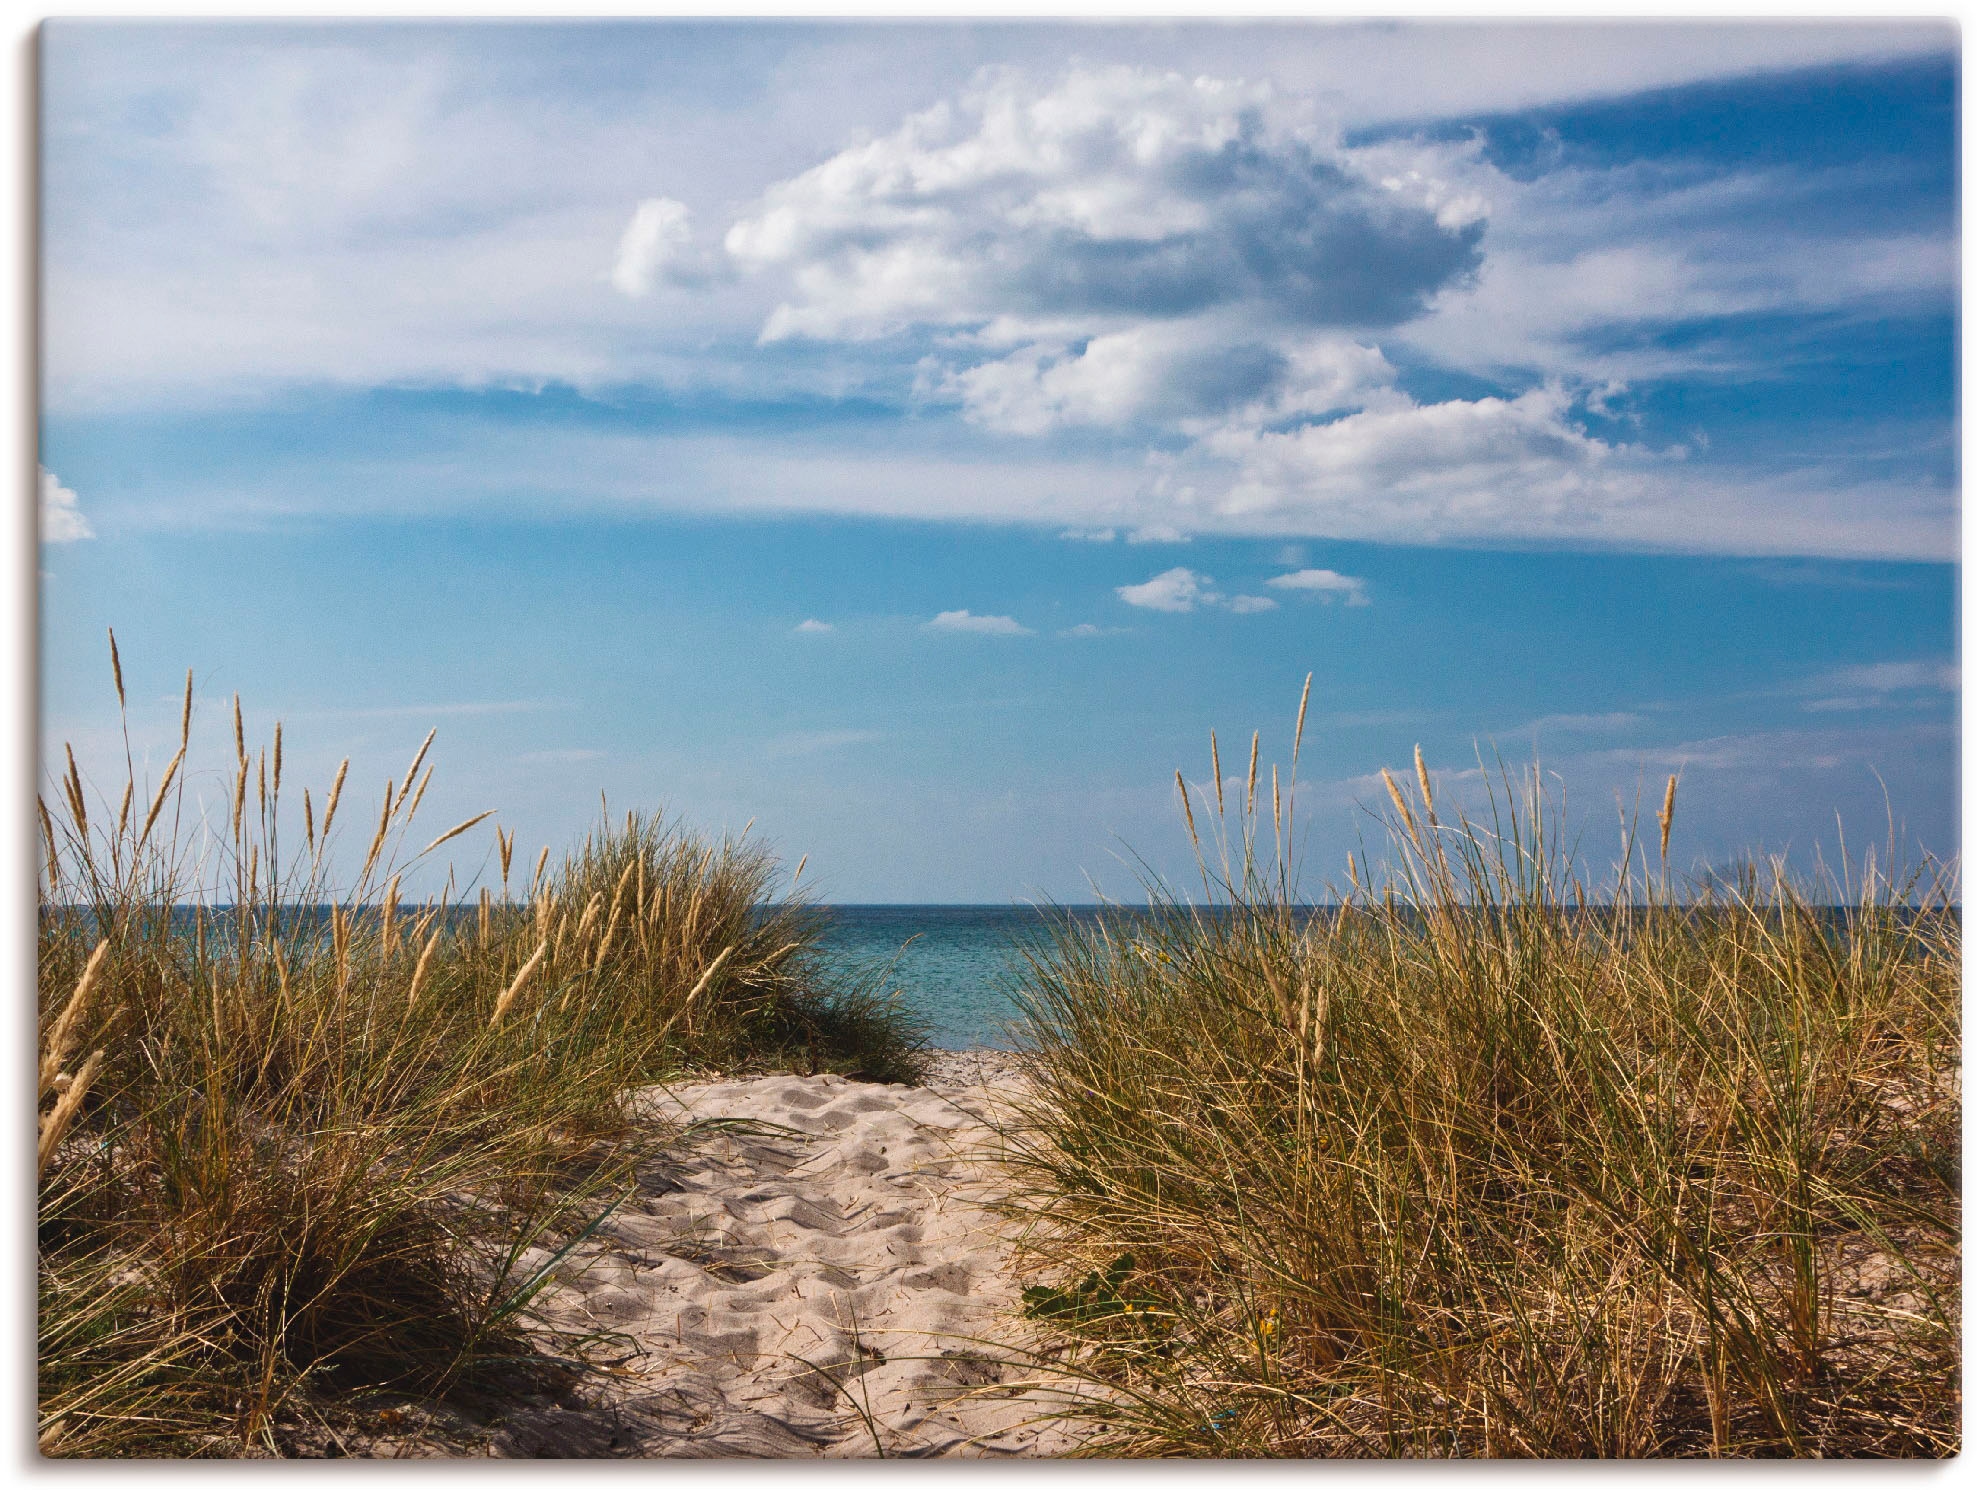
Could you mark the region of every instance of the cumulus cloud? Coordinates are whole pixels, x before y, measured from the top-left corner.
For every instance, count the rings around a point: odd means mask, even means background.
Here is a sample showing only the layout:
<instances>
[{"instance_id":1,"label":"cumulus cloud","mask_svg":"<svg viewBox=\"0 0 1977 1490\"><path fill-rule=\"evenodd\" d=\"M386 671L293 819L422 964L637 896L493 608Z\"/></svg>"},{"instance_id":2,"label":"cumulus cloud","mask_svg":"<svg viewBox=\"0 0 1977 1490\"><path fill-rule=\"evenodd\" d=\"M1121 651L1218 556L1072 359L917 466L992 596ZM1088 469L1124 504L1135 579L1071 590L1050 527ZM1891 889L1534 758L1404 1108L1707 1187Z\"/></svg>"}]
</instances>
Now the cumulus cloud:
<instances>
[{"instance_id":1,"label":"cumulus cloud","mask_svg":"<svg viewBox=\"0 0 1977 1490\"><path fill-rule=\"evenodd\" d=\"M1371 604L1364 579L1344 575L1328 568L1306 568L1269 579L1265 582L1273 587L1313 594L1327 604L1342 596L1347 606L1363 606Z\"/></svg>"},{"instance_id":2,"label":"cumulus cloud","mask_svg":"<svg viewBox=\"0 0 1977 1490\"><path fill-rule=\"evenodd\" d=\"M833 632L835 628L834 624L811 618L803 621L792 629L797 634L824 634Z\"/></svg>"},{"instance_id":3,"label":"cumulus cloud","mask_svg":"<svg viewBox=\"0 0 1977 1490\"><path fill-rule=\"evenodd\" d=\"M1213 579L1185 567L1174 567L1140 584L1115 587L1115 592L1127 605L1173 613L1187 613L1199 607L1224 606L1236 614L1258 613L1275 609L1277 603L1269 597L1243 594L1227 597L1215 589Z\"/></svg>"},{"instance_id":4,"label":"cumulus cloud","mask_svg":"<svg viewBox=\"0 0 1977 1490\"><path fill-rule=\"evenodd\" d=\"M1400 325L1478 266L1486 205L1476 193L1454 199L1429 180L1370 173L1357 154L1294 116L1267 85L1128 67L1074 69L1049 82L1010 68L986 71L969 91L770 189L726 234L724 248L740 268L785 274L791 293L764 320L761 339L871 340L922 327L950 333L935 389L980 425L1033 436L1059 428L1208 418L1245 406L1326 403L1346 363L1382 362L1377 351L1337 334Z\"/></svg>"},{"instance_id":5,"label":"cumulus cloud","mask_svg":"<svg viewBox=\"0 0 1977 1490\"><path fill-rule=\"evenodd\" d=\"M1115 627L1104 627L1091 623L1081 623L1074 626L1058 631L1060 637L1083 639L1114 635L1125 634L1129 628Z\"/></svg>"},{"instance_id":6,"label":"cumulus cloud","mask_svg":"<svg viewBox=\"0 0 1977 1490\"><path fill-rule=\"evenodd\" d=\"M668 272L682 265L692 241L691 212L684 204L669 198L655 198L640 202L622 236L611 277L614 287L627 296L639 298L649 295Z\"/></svg>"},{"instance_id":7,"label":"cumulus cloud","mask_svg":"<svg viewBox=\"0 0 1977 1490\"><path fill-rule=\"evenodd\" d=\"M966 609L940 612L933 620L926 623L923 629L986 635L1011 636L1032 634L1030 629L1007 615L975 615Z\"/></svg>"},{"instance_id":8,"label":"cumulus cloud","mask_svg":"<svg viewBox=\"0 0 1977 1490\"><path fill-rule=\"evenodd\" d=\"M1175 567L1139 584L1116 587L1116 593L1128 604L1136 607L1171 612L1189 612L1212 597L1211 582L1186 567Z\"/></svg>"},{"instance_id":9,"label":"cumulus cloud","mask_svg":"<svg viewBox=\"0 0 1977 1490\"><path fill-rule=\"evenodd\" d=\"M875 337L914 324L982 325L997 317L1179 316L1249 300L1298 325L1390 325L1416 314L1426 297L1476 265L1480 210L1433 206L1407 184L1372 180L1334 140L1282 124L1269 86L1122 66L1072 71L1047 86L1016 70L991 70L960 98L909 117L896 131L850 149L767 192L758 210L729 229L726 249L745 266L794 268L799 294L772 313L763 336Z\"/></svg>"},{"instance_id":10,"label":"cumulus cloud","mask_svg":"<svg viewBox=\"0 0 1977 1490\"><path fill-rule=\"evenodd\" d=\"M94 530L80 509L76 492L62 485L55 474L45 468L37 467L39 479L39 506L41 538L45 543L67 543L94 538Z\"/></svg>"},{"instance_id":11,"label":"cumulus cloud","mask_svg":"<svg viewBox=\"0 0 1977 1490\"><path fill-rule=\"evenodd\" d=\"M1217 455L1236 463L1238 475L1217 504L1226 516L1277 521L1341 536L1406 533L1431 538L1477 536L1493 533L1597 535L1619 509L1648 495L1644 471L1658 459L1644 450L1599 439L1572 420L1572 396L1553 383L1511 399L1494 397L1423 404L1401 395L1344 417L1287 431L1232 427L1216 432L1204 444Z\"/></svg>"}]
</instances>

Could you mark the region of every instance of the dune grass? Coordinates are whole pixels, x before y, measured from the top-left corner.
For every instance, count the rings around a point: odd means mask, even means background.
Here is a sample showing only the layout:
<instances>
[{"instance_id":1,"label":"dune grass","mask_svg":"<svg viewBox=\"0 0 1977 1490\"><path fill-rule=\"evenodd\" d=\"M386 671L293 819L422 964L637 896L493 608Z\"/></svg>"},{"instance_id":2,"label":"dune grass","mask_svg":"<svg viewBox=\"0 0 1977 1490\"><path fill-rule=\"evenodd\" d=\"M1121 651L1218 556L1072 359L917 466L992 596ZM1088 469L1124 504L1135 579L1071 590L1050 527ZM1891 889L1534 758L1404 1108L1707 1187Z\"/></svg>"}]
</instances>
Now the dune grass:
<instances>
[{"instance_id":1,"label":"dune grass","mask_svg":"<svg viewBox=\"0 0 1977 1490\"><path fill-rule=\"evenodd\" d=\"M466 907L400 900L404 874L482 825L486 814L431 836L414 822L431 772L425 748L356 827L368 847L354 884L331 884L332 843L356 818L338 775L324 798L285 783L279 725L266 749L249 752L235 702L235 755L218 808L189 799L190 677L177 756L154 785L129 774L110 794L95 792L68 755L52 808L41 803L45 858L40 923L40 1440L59 1456L279 1453L323 1406L385 1391L440 1398L567 1385L585 1342L550 1342L520 1326L540 1277L517 1265L530 1245L573 1235L621 1195L635 1167L669 1135L627 1122L623 1092L684 1071L796 1065L895 1080L914 1074L921 1048L909 1020L871 989L829 987L817 954L817 914L773 895L781 875L772 853L746 838L713 840L637 814L599 828L559 866L514 873L512 835L496 833L500 879Z\"/></svg>"},{"instance_id":2,"label":"dune grass","mask_svg":"<svg viewBox=\"0 0 1977 1490\"><path fill-rule=\"evenodd\" d=\"M1109 1392L1091 1453L1214 1456L1947 1455L1959 1449L1960 921L1946 873L1889 884L1867 861L1840 916L1772 865L1678 887L1667 867L1675 783L1645 840L1626 842L1616 897L1592 905L1541 782L1498 778L1481 821L1443 819L1425 768L1406 787L1387 776L1392 871L1375 881L1354 858L1336 912L1297 907L1288 823L1259 793L1253 751L1246 791L1181 792L1201 860L1203 899L1160 890L1153 909L1064 924L1032 955L1025 994L1033 1094L1014 1133L1037 1263L1061 1284L1030 1289L1029 1310Z\"/></svg>"}]
</instances>

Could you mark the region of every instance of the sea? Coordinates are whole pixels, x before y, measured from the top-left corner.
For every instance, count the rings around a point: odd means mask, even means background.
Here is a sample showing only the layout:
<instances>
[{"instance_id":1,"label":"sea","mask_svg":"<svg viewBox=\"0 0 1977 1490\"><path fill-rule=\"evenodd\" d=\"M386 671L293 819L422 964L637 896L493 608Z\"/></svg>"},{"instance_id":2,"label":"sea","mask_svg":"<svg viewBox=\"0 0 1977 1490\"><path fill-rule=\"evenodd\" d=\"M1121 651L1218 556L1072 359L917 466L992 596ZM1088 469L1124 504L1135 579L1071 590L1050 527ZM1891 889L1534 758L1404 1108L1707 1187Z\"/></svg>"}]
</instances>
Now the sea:
<instances>
[{"instance_id":1,"label":"sea","mask_svg":"<svg viewBox=\"0 0 1977 1490\"><path fill-rule=\"evenodd\" d=\"M1022 947L1039 943L1055 918L1095 916L1096 907L1059 907L1047 912L1031 907L1005 905L838 905L822 907L828 919L820 946L837 977L863 982L881 979L927 1027L932 1044L941 1049L1008 1048L1015 1042L1012 1028L1019 1016L1014 994L1025 968Z\"/></svg>"}]
</instances>

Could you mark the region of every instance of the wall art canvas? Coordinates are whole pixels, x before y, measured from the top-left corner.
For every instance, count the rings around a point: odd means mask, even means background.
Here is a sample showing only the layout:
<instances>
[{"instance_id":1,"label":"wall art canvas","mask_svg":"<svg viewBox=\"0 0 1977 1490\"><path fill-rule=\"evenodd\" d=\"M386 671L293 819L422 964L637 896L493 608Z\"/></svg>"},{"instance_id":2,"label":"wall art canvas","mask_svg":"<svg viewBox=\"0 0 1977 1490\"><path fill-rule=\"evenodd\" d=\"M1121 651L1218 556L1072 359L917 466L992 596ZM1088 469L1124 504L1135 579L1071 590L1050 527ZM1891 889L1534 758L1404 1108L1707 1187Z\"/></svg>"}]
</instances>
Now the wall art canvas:
<instances>
[{"instance_id":1,"label":"wall art canvas","mask_svg":"<svg viewBox=\"0 0 1977 1490\"><path fill-rule=\"evenodd\" d=\"M38 114L38 1450L50 1458L1933 1458L1960 1452L1959 30L1946 21L49 20L31 40Z\"/></svg>"}]
</instances>

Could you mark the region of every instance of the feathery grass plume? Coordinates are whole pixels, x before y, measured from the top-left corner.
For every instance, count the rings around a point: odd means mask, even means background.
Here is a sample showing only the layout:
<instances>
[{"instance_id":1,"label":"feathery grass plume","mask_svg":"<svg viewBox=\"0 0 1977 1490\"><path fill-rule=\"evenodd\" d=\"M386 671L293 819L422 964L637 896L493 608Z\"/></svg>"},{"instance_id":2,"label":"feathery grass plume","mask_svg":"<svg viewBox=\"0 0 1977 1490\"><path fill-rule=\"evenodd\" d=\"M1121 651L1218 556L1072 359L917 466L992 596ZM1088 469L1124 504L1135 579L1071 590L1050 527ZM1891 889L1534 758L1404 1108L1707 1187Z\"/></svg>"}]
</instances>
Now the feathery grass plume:
<instances>
[{"instance_id":1,"label":"feathery grass plume","mask_svg":"<svg viewBox=\"0 0 1977 1490\"><path fill-rule=\"evenodd\" d=\"M53 1084L67 1060L74 1043L75 1031L88 1006L110 948L108 938L97 942L70 996L46 1035L39 1070L39 1093L43 1100L53 1089Z\"/></svg>"},{"instance_id":2,"label":"feathery grass plume","mask_svg":"<svg viewBox=\"0 0 1977 1490\"><path fill-rule=\"evenodd\" d=\"M1431 781L1425 765L1421 748L1418 741L1414 748L1414 761L1417 778L1429 822L1432 826L1437 824Z\"/></svg>"},{"instance_id":3,"label":"feathery grass plume","mask_svg":"<svg viewBox=\"0 0 1977 1490\"><path fill-rule=\"evenodd\" d=\"M1382 767L1380 773L1390 798L1405 823L1408 835L1417 850L1425 854L1416 818L1388 768Z\"/></svg>"},{"instance_id":4,"label":"feathery grass plume","mask_svg":"<svg viewBox=\"0 0 1977 1490\"><path fill-rule=\"evenodd\" d=\"M326 845L330 833L333 820L347 774L350 761L346 756L340 763L327 798L321 826L320 838Z\"/></svg>"},{"instance_id":5,"label":"feathery grass plume","mask_svg":"<svg viewBox=\"0 0 1977 1490\"><path fill-rule=\"evenodd\" d=\"M305 841L307 847L313 852L315 846L316 836L312 801L309 791L305 788L304 793Z\"/></svg>"},{"instance_id":6,"label":"feathery grass plume","mask_svg":"<svg viewBox=\"0 0 1977 1490\"><path fill-rule=\"evenodd\" d=\"M71 747L65 743L64 749L67 756L68 774L63 783L72 819L75 823L78 834L86 835L88 830L86 807L79 773Z\"/></svg>"},{"instance_id":7,"label":"feathery grass plume","mask_svg":"<svg viewBox=\"0 0 1977 1490\"><path fill-rule=\"evenodd\" d=\"M1283 855L1283 821L1282 806L1277 766L1273 762L1271 774L1273 818L1278 859L1281 863Z\"/></svg>"},{"instance_id":8,"label":"feathery grass plume","mask_svg":"<svg viewBox=\"0 0 1977 1490\"><path fill-rule=\"evenodd\" d=\"M408 1009L415 1005L432 959L440 944L442 932L434 930L426 940L408 984L405 1000Z\"/></svg>"},{"instance_id":9,"label":"feathery grass plume","mask_svg":"<svg viewBox=\"0 0 1977 1490\"><path fill-rule=\"evenodd\" d=\"M1260 731L1254 731L1252 738L1252 749L1248 768L1246 792L1247 815L1253 819L1256 808L1256 794L1260 745Z\"/></svg>"},{"instance_id":10,"label":"feathery grass plume","mask_svg":"<svg viewBox=\"0 0 1977 1490\"><path fill-rule=\"evenodd\" d=\"M792 888L800 879L804 868L807 863L807 853L800 857L791 880Z\"/></svg>"},{"instance_id":11,"label":"feathery grass plume","mask_svg":"<svg viewBox=\"0 0 1977 1490\"><path fill-rule=\"evenodd\" d=\"M275 724L273 734L273 791L278 800L281 781L283 761L283 732L282 723L278 720Z\"/></svg>"},{"instance_id":12,"label":"feathery grass plume","mask_svg":"<svg viewBox=\"0 0 1977 1490\"><path fill-rule=\"evenodd\" d=\"M1200 844L1190 803L1189 792L1181 771L1175 770L1175 781L1180 798L1190 839L1198 859L1201 854Z\"/></svg>"},{"instance_id":13,"label":"feathery grass plume","mask_svg":"<svg viewBox=\"0 0 1977 1490\"><path fill-rule=\"evenodd\" d=\"M244 767L247 757L244 741L244 723L240 698L237 692L233 696L233 712L234 734L237 761Z\"/></svg>"},{"instance_id":14,"label":"feathery grass plume","mask_svg":"<svg viewBox=\"0 0 1977 1490\"><path fill-rule=\"evenodd\" d=\"M134 780L127 780L121 798L118 811L114 838L120 840L128 823L129 809L134 790Z\"/></svg>"},{"instance_id":15,"label":"feathery grass plume","mask_svg":"<svg viewBox=\"0 0 1977 1490\"><path fill-rule=\"evenodd\" d=\"M382 902L379 927L380 950L387 959L395 951L394 925L398 908L400 875L394 872L388 880Z\"/></svg>"},{"instance_id":16,"label":"feathery grass plume","mask_svg":"<svg viewBox=\"0 0 1977 1490\"><path fill-rule=\"evenodd\" d=\"M389 831L392 813L392 795L393 783L387 780L384 790L380 818L357 878L358 885L366 884L384 846Z\"/></svg>"},{"instance_id":17,"label":"feathery grass plume","mask_svg":"<svg viewBox=\"0 0 1977 1490\"><path fill-rule=\"evenodd\" d=\"M114 683L120 709L125 708L125 691L118 650L113 628L108 630L108 636Z\"/></svg>"},{"instance_id":18,"label":"feathery grass plume","mask_svg":"<svg viewBox=\"0 0 1977 1490\"><path fill-rule=\"evenodd\" d=\"M137 838L135 851L141 851L147 843L159 817L171 786L185 758L186 746L182 745L169 763L161 779Z\"/></svg>"},{"instance_id":19,"label":"feathery grass plume","mask_svg":"<svg viewBox=\"0 0 1977 1490\"><path fill-rule=\"evenodd\" d=\"M1658 816L1658 823L1660 831L1660 856L1665 865L1667 858L1677 787L1677 777L1672 773L1668 779L1663 803Z\"/></svg>"},{"instance_id":20,"label":"feathery grass plume","mask_svg":"<svg viewBox=\"0 0 1977 1490\"><path fill-rule=\"evenodd\" d=\"M422 858L443 844L468 831L493 814L493 808L479 813L441 834L425 847L415 858Z\"/></svg>"},{"instance_id":21,"label":"feathery grass plume","mask_svg":"<svg viewBox=\"0 0 1977 1490\"><path fill-rule=\"evenodd\" d=\"M231 818L232 834L235 840L239 841L242 835L247 781L249 766L247 759L243 755L238 764L231 806Z\"/></svg>"},{"instance_id":22,"label":"feathery grass plume","mask_svg":"<svg viewBox=\"0 0 1977 1490\"><path fill-rule=\"evenodd\" d=\"M682 1002L682 1007L690 1006L707 987L731 955L733 948L732 943L722 949L702 973Z\"/></svg>"},{"instance_id":23,"label":"feathery grass plume","mask_svg":"<svg viewBox=\"0 0 1977 1490\"><path fill-rule=\"evenodd\" d=\"M193 698L193 672L188 668L183 698L181 720L181 747L188 745Z\"/></svg>"},{"instance_id":24,"label":"feathery grass plume","mask_svg":"<svg viewBox=\"0 0 1977 1490\"><path fill-rule=\"evenodd\" d=\"M436 736L436 727L430 729L420 744L401 778L408 786L418 779L419 768Z\"/></svg>"},{"instance_id":25,"label":"feathery grass plume","mask_svg":"<svg viewBox=\"0 0 1977 1490\"><path fill-rule=\"evenodd\" d=\"M540 853L531 882L529 892L526 898L532 902L535 898L543 880L550 852L549 847L545 844Z\"/></svg>"},{"instance_id":26,"label":"feathery grass plume","mask_svg":"<svg viewBox=\"0 0 1977 1490\"><path fill-rule=\"evenodd\" d=\"M479 889L477 900L477 937L480 948L486 949L491 943L493 931L492 902L491 892L485 885Z\"/></svg>"},{"instance_id":27,"label":"feathery grass plume","mask_svg":"<svg viewBox=\"0 0 1977 1490\"><path fill-rule=\"evenodd\" d=\"M405 807L403 815L408 825L416 815L426 789L432 778L434 767L429 764L420 778L417 788L411 794L409 805Z\"/></svg>"},{"instance_id":28,"label":"feathery grass plume","mask_svg":"<svg viewBox=\"0 0 1977 1490\"><path fill-rule=\"evenodd\" d=\"M47 881L51 892L60 878L58 862L58 844L52 818L41 795L37 792L36 807L42 828L45 848Z\"/></svg>"},{"instance_id":29,"label":"feathery grass plume","mask_svg":"<svg viewBox=\"0 0 1977 1490\"><path fill-rule=\"evenodd\" d=\"M503 895L506 899L514 842L514 831L510 830L504 833L498 827L496 832Z\"/></svg>"},{"instance_id":30,"label":"feathery grass plume","mask_svg":"<svg viewBox=\"0 0 1977 1490\"><path fill-rule=\"evenodd\" d=\"M1211 761L1215 787L1217 811L1218 817L1225 817L1222 774L1219 756L1219 747L1215 731L1211 728Z\"/></svg>"},{"instance_id":31,"label":"feathery grass plume","mask_svg":"<svg viewBox=\"0 0 1977 1490\"><path fill-rule=\"evenodd\" d=\"M545 938L495 1003L489 1022L491 1026L499 1023L508 1008L520 993L549 950L549 943Z\"/></svg>"},{"instance_id":32,"label":"feathery grass plume","mask_svg":"<svg viewBox=\"0 0 1977 1490\"><path fill-rule=\"evenodd\" d=\"M92 1054L80 1070L60 1093L55 1106L41 1123L37 1149L37 1173L45 1172L82 1103L103 1061L105 1052L99 1049Z\"/></svg>"},{"instance_id":33,"label":"feathery grass plume","mask_svg":"<svg viewBox=\"0 0 1977 1490\"><path fill-rule=\"evenodd\" d=\"M1294 819L1296 802L1297 774L1301 757L1301 745L1312 682L1314 674L1308 672L1302 689L1294 733L1288 776L1288 798L1282 818L1283 836L1288 840L1291 853L1295 853ZM1288 885L1291 872L1291 860L1280 851L1279 862L1284 883Z\"/></svg>"}]
</instances>

